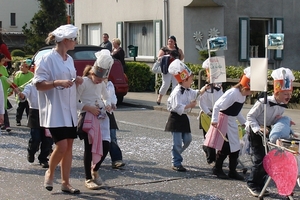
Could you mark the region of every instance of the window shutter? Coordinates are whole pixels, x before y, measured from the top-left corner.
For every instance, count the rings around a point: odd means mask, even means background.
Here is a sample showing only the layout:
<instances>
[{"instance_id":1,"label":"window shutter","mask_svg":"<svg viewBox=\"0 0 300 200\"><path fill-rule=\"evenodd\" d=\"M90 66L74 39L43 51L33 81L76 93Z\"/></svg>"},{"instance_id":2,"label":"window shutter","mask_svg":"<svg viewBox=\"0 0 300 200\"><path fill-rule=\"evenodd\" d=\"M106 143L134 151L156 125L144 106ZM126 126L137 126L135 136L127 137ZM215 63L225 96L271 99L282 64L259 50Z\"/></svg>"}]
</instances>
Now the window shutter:
<instances>
[{"instance_id":1,"label":"window shutter","mask_svg":"<svg viewBox=\"0 0 300 200\"><path fill-rule=\"evenodd\" d=\"M275 18L274 21L274 29L275 33L284 33L283 26L283 18ZM283 50L275 50L274 55L274 59L277 60L283 60Z\"/></svg>"},{"instance_id":2,"label":"window shutter","mask_svg":"<svg viewBox=\"0 0 300 200\"><path fill-rule=\"evenodd\" d=\"M116 22L116 33L117 39L118 37L121 41L121 47L122 45L124 49L123 33L123 22Z\"/></svg>"},{"instance_id":3,"label":"window shutter","mask_svg":"<svg viewBox=\"0 0 300 200\"><path fill-rule=\"evenodd\" d=\"M249 18L239 18L239 61L244 62L249 60Z\"/></svg>"},{"instance_id":4,"label":"window shutter","mask_svg":"<svg viewBox=\"0 0 300 200\"><path fill-rule=\"evenodd\" d=\"M156 58L157 54L162 46L162 20L155 20L153 21L154 39L154 58Z\"/></svg>"}]
</instances>

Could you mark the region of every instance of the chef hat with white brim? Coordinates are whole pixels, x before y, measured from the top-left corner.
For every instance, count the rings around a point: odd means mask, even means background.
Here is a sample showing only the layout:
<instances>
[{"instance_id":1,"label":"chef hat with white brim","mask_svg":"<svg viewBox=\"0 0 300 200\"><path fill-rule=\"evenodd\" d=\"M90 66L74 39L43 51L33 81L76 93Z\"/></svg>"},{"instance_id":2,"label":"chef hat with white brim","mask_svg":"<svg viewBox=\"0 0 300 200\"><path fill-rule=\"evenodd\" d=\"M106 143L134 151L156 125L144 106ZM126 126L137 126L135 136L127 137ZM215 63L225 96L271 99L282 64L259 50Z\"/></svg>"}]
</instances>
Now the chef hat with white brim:
<instances>
[{"instance_id":1,"label":"chef hat with white brim","mask_svg":"<svg viewBox=\"0 0 300 200\"><path fill-rule=\"evenodd\" d=\"M210 69L209 71L210 65L210 60L208 57L202 64L202 68L206 70L207 79L208 78L210 77Z\"/></svg>"},{"instance_id":2,"label":"chef hat with white brim","mask_svg":"<svg viewBox=\"0 0 300 200\"><path fill-rule=\"evenodd\" d=\"M293 90L292 83L295 79L295 78L292 72L289 68L284 68L282 67L275 70L271 73L271 75L274 80L274 93L280 92L283 91L291 91Z\"/></svg>"},{"instance_id":3,"label":"chef hat with white brim","mask_svg":"<svg viewBox=\"0 0 300 200\"><path fill-rule=\"evenodd\" d=\"M65 25L63 25L54 30L52 33L55 37L55 41L57 42L61 42L64 39L76 38L77 37L77 33L78 29L76 26L69 24Z\"/></svg>"},{"instance_id":4,"label":"chef hat with white brim","mask_svg":"<svg viewBox=\"0 0 300 200\"><path fill-rule=\"evenodd\" d=\"M244 69L244 73L240 80L240 84L245 88L250 89L250 74L251 70L250 72L250 67L248 67Z\"/></svg>"},{"instance_id":5,"label":"chef hat with white brim","mask_svg":"<svg viewBox=\"0 0 300 200\"><path fill-rule=\"evenodd\" d=\"M175 77L179 84L185 80L190 76L192 75L192 71L181 61L179 59L175 59L169 66L168 70L170 74L171 74Z\"/></svg>"},{"instance_id":6,"label":"chef hat with white brim","mask_svg":"<svg viewBox=\"0 0 300 200\"><path fill-rule=\"evenodd\" d=\"M110 70L114 62L114 61L111 55L109 50L105 49L102 49L102 50L95 53L96 58L97 58L94 64L93 68L93 72L97 77L102 78L107 78L109 75Z\"/></svg>"}]
</instances>

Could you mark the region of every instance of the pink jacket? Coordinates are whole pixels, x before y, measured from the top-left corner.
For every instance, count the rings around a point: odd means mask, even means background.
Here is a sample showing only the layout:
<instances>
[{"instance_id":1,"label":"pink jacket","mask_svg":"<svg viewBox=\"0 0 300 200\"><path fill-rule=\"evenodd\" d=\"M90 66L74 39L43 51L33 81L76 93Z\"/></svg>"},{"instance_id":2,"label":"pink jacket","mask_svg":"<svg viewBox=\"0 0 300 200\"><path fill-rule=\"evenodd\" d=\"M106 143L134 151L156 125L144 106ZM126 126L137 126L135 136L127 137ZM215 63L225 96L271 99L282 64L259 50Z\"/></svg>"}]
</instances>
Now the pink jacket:
<instances>
[{"instance_id":1,"label":"pink jacket","mask_svg":"<svg viewBox=\"0 0 300 200\"><path fill-rule=\"evenodd\" d=\"M102 137L100 127L100 123L99 119L96 118L98 117L89 112L86 112L86 113L82 129L84 132L88 133L88 136L89 144L92 144L92 149L91 154L92 152L92 158L93 166L97 164L100 161L103 154Z\"/></svg>"}]
</instances>

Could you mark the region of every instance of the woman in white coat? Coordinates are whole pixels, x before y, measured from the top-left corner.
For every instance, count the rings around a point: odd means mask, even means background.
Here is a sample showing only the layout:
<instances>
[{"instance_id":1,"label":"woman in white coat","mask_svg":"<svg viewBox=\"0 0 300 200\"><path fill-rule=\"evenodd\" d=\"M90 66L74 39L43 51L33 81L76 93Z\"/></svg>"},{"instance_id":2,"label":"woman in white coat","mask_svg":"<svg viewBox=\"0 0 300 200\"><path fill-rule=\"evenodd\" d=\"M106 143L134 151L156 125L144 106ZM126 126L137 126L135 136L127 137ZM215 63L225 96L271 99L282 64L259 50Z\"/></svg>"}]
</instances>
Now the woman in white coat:
<instances>
[{"instance_id":1,"label":"woman in white coat","mask_svg":"<svg viewBox=\"0 0 300 200\"><path fill-rule=\"evenodd\" d=\"M45 177L44 186L48 191L52 191L55 171L56 166L60 163L61 169L61 190L64 192L77 194L81 191L72 187L69 182L72 160L72 151L73 141L77 136L76 128L77 124L76 91L76 85L73 83L82 84L82 77L76 77L76 71L74 66L74 62L71 56L67 54L67 51L74 49L76 42L78 28L69 24L67 25L62 25L48 35L46 42L48 45L51 41L55 41L56 45L50 52L42 56L37 62L37 67L33 81L37 88L38 94L40 126L49 129L55 144L55 148L51 155L49 162L49 168L45 173Z\"/></svg>"}]
</instances>

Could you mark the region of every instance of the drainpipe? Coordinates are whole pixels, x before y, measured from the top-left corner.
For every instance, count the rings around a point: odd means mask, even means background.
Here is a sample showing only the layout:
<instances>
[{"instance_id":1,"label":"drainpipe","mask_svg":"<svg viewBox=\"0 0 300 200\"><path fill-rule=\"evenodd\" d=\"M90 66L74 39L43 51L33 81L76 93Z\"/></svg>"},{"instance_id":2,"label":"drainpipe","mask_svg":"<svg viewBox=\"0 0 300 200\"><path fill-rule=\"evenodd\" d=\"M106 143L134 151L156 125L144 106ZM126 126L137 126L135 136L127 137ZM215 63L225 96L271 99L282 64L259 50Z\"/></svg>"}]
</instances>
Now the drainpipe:
<instances>
[{"instance_id":1,"label":"drainpipe","mask_svg":"<svg viewBox=\"0 0 300 200\"><path fill-rule=\"evenodd\" d=\"M163 0L163 45L167 44L167 39L169 35L169 0Z\"/></svg>"}]
</instances>

